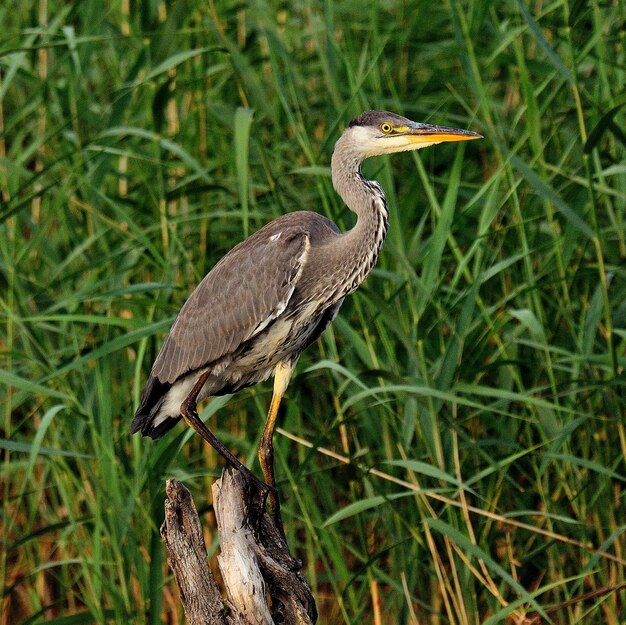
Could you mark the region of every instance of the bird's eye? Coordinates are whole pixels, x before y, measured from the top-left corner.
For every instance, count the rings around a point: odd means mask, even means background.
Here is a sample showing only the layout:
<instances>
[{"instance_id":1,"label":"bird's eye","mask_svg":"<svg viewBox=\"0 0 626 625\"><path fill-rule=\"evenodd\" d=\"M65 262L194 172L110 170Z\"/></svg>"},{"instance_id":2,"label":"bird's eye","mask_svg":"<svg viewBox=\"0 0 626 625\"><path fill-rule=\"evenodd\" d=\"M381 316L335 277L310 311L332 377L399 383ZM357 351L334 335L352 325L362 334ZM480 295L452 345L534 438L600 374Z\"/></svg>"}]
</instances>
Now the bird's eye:
<instances>
[{"instance_id":1,"label":"bird's eye","mask_svg":"<svg viewBox=\"0 0 626 625\"><path fill-rule=\"evenodd\" d=\"M391 124L387 123L383 123L380 127L383 132L387 134L391 132L392 131L392 127Z\"/></svg>"}]
</instances>

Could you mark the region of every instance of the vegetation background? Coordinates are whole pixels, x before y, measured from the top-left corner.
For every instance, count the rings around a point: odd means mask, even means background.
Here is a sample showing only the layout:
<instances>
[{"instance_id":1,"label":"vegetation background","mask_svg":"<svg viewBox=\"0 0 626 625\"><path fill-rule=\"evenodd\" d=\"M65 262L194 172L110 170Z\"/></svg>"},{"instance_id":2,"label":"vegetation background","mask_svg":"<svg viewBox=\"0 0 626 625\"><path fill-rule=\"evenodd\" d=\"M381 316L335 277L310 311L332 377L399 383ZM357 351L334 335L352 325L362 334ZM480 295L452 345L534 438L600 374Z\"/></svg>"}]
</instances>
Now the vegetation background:
<instances>
[{"instance_id":1,"label":"vegetation background","mask_svg":"<svg viewBox=\"0 0 626 625\"><path fill-rule=\"evenodd\" d=\"M5 0L0 6L0 247L1 381L5 386L0 398L0 624L183 623L183 615L159 536L166 477L175 476L191 487L200 506L211 554L217 551L209 489L224 463L182 425L158 443L129 436L128 425L153 358L170 323L190 290L222 255L241 238L285 211L313 208L349 228L354 219L332 190L328 166L334 141L350 118L368 108L391 109L417 120L479 130L485 139L367 162L364 173L381 181L388 195L392 222L380 263L323 338L303 355L281 412L282 434L277 436L277 469L289 542L303 560L324 624L399 623L421 624L536 623L541 615L555 623L625 623L626 509L624 367L626 360L626 4L622 1L489 2L485 0L412 1L120 0ZM255 452L271 393L270 383L205 405L203 415L221 438L257 472Z\"/></svg>"}]
</instances>

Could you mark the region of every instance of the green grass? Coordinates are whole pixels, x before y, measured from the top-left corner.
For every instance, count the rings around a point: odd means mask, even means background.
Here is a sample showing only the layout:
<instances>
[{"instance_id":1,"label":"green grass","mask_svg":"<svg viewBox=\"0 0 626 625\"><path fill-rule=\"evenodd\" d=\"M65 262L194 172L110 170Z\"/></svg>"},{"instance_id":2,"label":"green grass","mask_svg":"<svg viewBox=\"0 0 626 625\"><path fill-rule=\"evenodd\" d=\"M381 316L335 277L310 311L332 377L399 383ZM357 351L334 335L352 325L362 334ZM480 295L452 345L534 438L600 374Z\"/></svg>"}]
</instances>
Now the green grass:
<instances>
[{"instance_id":1,"label":"green grass","mask_svg":"<svg viewBox=\"0 0 626 625\"><path fill-rule=\"evenodd\" d=\"M295 3L199 1L120 3L25 1L0 5L0 159L1 469L0 624L183 623L183 614L160 540L165 478L175 475L190 487L200 508L211 554L217 549L209 492L224 463L182 426L159 443L128 435L130 419L161 339L190 289L236 241L285 211L313 208L348 228L354 220L332 189L328 167L334 140L351 117L368 108L388 108L418 120L477 130L485 140L367 162L364 171L384 184L391 212L390 232L379 265L321 340L303 355L282 408L281 427L293 437L277 436L277 472L290 545L304 561L324 624L398 623L431 624L523 623L523 613L542 611L558 624L626 622L625 560L626 168L626 5L622 2L492 3L484 1ZM208 425L258 473L255 452L272 388L268 383L205 406ZM329 449L349 464L311 448Z\"/></svg>"}]
</instances>

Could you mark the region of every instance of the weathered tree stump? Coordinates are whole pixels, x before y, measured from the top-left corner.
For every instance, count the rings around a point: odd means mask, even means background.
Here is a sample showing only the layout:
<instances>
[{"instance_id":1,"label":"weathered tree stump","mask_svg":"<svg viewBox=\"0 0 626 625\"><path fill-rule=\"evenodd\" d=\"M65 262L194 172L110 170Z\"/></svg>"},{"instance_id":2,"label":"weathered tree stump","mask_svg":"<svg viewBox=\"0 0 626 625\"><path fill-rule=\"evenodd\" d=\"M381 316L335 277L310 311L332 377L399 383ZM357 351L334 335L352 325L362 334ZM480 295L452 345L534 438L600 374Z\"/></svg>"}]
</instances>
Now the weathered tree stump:
<instances>
[{"instance_id":1,"label":"weathered tree stump","mask_svg":"<svg viewBox=\"0 0 626 625\"><path fill-rule=\"evenodd\" d=\"M227 470L212 488L220 547L218 562L224 583L227 599L227 610L222 601L220 592L208 566L205 545L199 520L191 495L183 484L175 480L168 480L166 485L165 520L160 530L167 549L169 563L175 574L181 593L181 599L189 625L313 625L317 618L316 607L308 584L301 572L301 564L291 556L281 528L276 527L271 517L260 503L260 494L247 483L239 472Z\"/></svg>"},{"instance_id":2,"label":"weathered tree stump","mask_svg":"<svg viewBox=\"0 0 626 625\"><path fill-rule=\"evenodd\" d=\"M188 489L180 482L170 479L166 485L165 518L160 532L165 544L168 556L168 562L176 577L180 591L188 625L227 625L226 616L219 589L207 564L207 553L201 526L195 505Z\"/></svg>"}]
</instances>

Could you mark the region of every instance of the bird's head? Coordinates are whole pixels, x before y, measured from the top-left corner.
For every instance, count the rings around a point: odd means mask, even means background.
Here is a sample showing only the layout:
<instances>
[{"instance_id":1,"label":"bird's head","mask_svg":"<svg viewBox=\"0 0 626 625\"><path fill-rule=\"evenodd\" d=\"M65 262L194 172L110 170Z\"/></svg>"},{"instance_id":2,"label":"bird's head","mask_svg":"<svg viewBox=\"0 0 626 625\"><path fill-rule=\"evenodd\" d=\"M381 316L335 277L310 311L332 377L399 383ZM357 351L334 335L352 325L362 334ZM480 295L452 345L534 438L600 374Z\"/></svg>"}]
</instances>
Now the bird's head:
<instances>
[{"instance_id":1,"label":"bird's head","mask_svg":"<svg viewBox=\"0 0 626 625\"><path fill-rule=\"evenodd\" d=\"M341 140L345 145L349 145L363 159L368 157L418 149L443 142L452 142L469 140L481 138L480 134L470 131L415 122L394 113L383 111L367 111L352 120L344 132Z\"/></svg>"}]
</instances>

